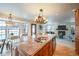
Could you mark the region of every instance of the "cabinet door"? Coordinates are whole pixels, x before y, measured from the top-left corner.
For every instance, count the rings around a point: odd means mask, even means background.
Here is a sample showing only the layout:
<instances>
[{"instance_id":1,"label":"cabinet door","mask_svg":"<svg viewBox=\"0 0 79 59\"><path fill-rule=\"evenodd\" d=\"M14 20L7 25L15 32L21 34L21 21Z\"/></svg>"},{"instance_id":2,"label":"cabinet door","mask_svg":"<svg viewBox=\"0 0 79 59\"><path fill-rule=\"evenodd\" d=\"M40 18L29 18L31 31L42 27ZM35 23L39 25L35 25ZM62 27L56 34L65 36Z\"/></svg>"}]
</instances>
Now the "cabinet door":
<instances>
[{"instance_id":1,"label":"cabinet door","mask_svg":"<svg viewBox=\"0 0 79 59\"><path fill-rule=\"evenodd\" d=\"M42 52L42 56L49 56L50 54L49 55L50 51L49 48L50 50L50 43L48 43L43 47Z\"/></svg>"},{"instance_id":2,"label":"cabinet door","mask_svg":"<svg viewBox=\"0 0 79 59\"><path fill-rule=\"evenodd\" d=\"M50 46L49 48L49 43L45 45L41 50L37 52L34 56L49 56L49 50Z\"/></svg>"},{"instance_id":3,"label":"cabinet door","mask_svg":"<svg viewBox=\"0 0 79 59\"><path fill-rule=\"evenodd\" d=\"M53 38L53 54L54 54L56 47L56 38Z\"/></svg>"},{"instance_id":4,"label":"cabinet door","mask_svg":"<svg viewBox=\"0 0 79 59\"><path fill-rule=\"evenodd\" d=\"M42 56L42 48L41 50L37 52L34 56Z\"/></svg>"},{"instance_id":5,"label":"cabinet door","mask_svg":"<svg viewBox=\"0 0 79 59\"><path fill-rule=\"evenodd\" d=\"M75 14L76 25L79 25L79 9L76 9Z\"/></svg>"},{"instance_id":6,"label":"cabinet door","mask_svg":"<svg viewBox=\"0 0 79 59\"><path fill-rule=\"evenodd\" d=\"M51 39L50 44L50 56L54 55L53 54L53 41Z\"/></svg>"},{"instance_id":7,"label":"cabinet door","mask_svg":"<svg viewBox=\"0 0 79 59\"><path fill-rule=\"evenodd\" d=\"M76 46L76 52L79 56L79 38L76 38L75 42L76 41L75 45L76 43L75 48Z\"/></svg>"}]
</instances>

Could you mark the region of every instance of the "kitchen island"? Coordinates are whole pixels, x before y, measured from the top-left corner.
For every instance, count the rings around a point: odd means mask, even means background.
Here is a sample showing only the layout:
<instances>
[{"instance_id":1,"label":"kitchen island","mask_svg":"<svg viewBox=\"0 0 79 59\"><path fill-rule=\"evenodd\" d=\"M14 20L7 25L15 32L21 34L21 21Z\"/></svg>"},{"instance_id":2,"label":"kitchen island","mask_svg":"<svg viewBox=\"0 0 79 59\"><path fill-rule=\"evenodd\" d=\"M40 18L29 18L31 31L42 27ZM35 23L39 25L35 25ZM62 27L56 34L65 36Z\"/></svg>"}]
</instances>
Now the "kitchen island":
<instances>
[{"instance_id":1,"label":"kitchen island","mask_svg":"<svg viewBox=\"0 0 79 59\"><path fill-rule=\"evenodd\" d=\"M31 38L29 38L29 40L25 42L20 43L18 47L17 47L15 51L17 52L15 52L16 54L14 55L19 56L19 55L22 56L52 56L55 50L56 44L56 35L54 34L50 35L49 34L46 38L46 40L41 43L39 42L37 42Z\"/></svg>"}]
</instances>

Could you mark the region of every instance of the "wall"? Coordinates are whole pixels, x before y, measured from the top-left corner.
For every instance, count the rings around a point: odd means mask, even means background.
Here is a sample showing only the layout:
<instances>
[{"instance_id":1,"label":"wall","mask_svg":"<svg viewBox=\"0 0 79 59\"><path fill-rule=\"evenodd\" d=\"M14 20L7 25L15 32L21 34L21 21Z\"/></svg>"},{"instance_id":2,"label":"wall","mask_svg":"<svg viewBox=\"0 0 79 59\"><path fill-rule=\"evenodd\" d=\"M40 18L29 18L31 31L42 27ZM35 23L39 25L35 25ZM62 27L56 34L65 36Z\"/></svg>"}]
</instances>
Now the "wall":
<instances>
[{"instance_id":1,"label":"wall","mask_svg":"<svg viewBox=\"0 0 79 59\"><path fill-rule=\"evenodd\" d=\"M61 23L50 23L49 25L49 23L42 25L43 29L41 30L39 29L39 25L37 25L37 32L40 32L45 33L46 32L46 28L45 30L46 26L52 26L52 27L51 31L55 32L57 35L57 30L56 30L58 25L66 25L66 26L68 30L66 32L66 37L67 39L70 33L71 33L71 29L73 28L70 27L74 26L75 29L75 23L73 22L65 22Z\"/></svg>"}]
</instances>

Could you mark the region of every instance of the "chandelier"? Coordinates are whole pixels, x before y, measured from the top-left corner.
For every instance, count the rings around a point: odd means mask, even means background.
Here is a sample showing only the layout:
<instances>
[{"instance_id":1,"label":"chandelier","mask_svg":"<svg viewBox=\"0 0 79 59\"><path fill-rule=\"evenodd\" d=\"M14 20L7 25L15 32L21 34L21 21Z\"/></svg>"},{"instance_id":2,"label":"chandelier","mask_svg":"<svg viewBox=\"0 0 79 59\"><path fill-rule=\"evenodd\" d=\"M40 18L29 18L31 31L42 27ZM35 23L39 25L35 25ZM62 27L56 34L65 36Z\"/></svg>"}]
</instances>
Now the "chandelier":
<instances>
[{"instance_id":1,"label":"chandelier","mask_svg":"<svg viewBox=\"0 0 79 59\"><path fill-rule=\"evenodd\" d=\"M40 12L39 17L38 15L35 19L35 22L40 24L44 24L48 22L47 18L43 16L43 9L40 9Z\"/></svg>"},{"instance_id":2,"label":"chandelier","mask_svg":"<svg viewBox=\"0 0 79 59\"><path fill-rule=\"evenodd\" d=\"M9 14L8 20L6 22L6 26L13 26L14 24L14 22L12 22L12 14Z\"/></svg>"}]
</instances>

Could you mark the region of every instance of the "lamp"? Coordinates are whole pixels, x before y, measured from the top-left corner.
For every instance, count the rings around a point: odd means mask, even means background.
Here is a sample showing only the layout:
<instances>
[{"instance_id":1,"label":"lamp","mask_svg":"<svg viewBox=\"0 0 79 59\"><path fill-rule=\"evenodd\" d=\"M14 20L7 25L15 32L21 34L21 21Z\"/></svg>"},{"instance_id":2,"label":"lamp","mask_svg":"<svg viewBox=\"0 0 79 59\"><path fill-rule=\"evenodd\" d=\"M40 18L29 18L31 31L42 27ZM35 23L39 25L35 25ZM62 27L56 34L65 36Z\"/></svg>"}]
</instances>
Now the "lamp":
<instances>
[{"instance_id":1,"label":"lamp","mask_svg":"<svg viewBox=\"0 0 79 59\"><path fill-rule=\"evenodd\" d=\"M10 20L6 21L6 26L13 26L14 24L14 22L12 22L12 14L9 14L9 15L8 19Z\"/></svg>"},{"instance_id":2,"label":"lamp","mask_svg":"<svg viewBox=\"0 0 79 59\"><path fill-rule=\"evenodd\" d=\"M35 22L40 24L44 24L48 22L47 18L43 16L43 9L40 9L40 12L39 17L38 15L35 19Z\"/></svg>"}]
</instances>

